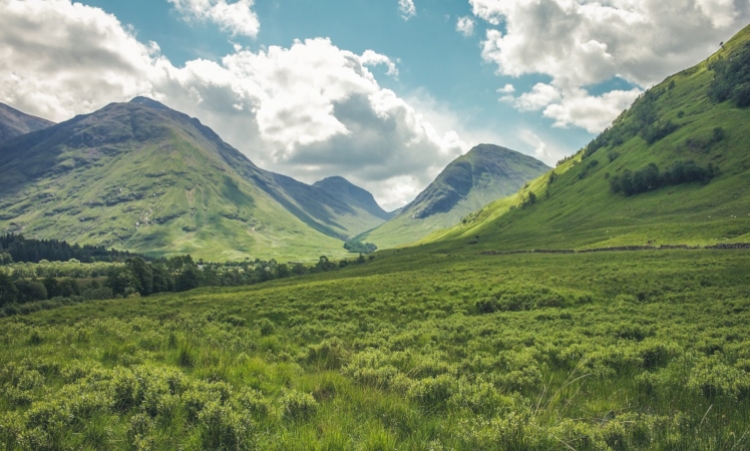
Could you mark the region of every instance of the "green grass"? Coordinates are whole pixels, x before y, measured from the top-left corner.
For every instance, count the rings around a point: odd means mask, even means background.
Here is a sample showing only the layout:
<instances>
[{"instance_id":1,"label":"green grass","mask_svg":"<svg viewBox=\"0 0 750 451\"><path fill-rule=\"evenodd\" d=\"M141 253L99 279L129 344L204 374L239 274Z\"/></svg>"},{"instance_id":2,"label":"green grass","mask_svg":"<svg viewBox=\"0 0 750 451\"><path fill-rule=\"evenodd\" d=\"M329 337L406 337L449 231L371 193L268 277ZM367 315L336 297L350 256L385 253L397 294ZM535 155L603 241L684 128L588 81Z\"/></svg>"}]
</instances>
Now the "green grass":
<instances>
[{"instance_id":1,"label":"green grass","mask_svg":"<svg viewBox=\"0 0 750 451\"><path fill-rule=\"evenodd\" d=\"M480 256L472 252L441 252L427 245L420 250L389 251L367 265L315 276L235 289L204 289L179 295L92 302L0 321L0 449L194 449L551 450L712 450L745 449L750 422L750 336L745 325L750 318L750 253L746 251L656 251L573 255Z\"/></svg>"}]
</instances>

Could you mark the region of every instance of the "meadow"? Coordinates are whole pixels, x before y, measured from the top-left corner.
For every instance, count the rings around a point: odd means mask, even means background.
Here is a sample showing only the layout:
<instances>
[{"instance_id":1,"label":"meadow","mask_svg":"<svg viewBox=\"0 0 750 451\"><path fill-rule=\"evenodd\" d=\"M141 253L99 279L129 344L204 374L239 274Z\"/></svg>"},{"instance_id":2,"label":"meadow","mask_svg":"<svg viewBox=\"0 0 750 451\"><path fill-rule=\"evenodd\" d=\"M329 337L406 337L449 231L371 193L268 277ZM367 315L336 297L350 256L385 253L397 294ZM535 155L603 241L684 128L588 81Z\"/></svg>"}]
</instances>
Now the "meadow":
<instances>
[{"instance_id":1,"label":"meadow","mask_svg":"<svg viewBox=\"0 0 750 451\"><path fill-rule=\"evenodd\" d=\"M750 250L680 250L578 254L481 255L475 250L423 248L382 252L373 261L339 270L238 288L204 288L184 293L137 298L94 301L0 320L0 450L431 450L740 450L750 448Z\"/></svg>"}]
</instances>

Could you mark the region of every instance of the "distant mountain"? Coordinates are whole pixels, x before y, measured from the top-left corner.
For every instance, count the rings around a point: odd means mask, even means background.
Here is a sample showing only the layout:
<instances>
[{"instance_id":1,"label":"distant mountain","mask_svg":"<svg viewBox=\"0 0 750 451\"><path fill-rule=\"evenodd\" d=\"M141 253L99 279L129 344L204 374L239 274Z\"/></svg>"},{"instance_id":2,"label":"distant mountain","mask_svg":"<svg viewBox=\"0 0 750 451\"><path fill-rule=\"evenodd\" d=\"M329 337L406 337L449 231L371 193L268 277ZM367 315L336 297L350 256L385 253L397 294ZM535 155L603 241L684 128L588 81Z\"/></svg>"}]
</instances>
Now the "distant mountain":
<instances>
[{"instance_id":1,"label":"distant mountain","mask_svg":"<svg viewBox=\"0 0 750 451\"><path fill-rule=\"evenodd\" d=\"M356 238L357 241L374 243L381 248L391 247L416 241L436 230L451 227L459 223L462 217L497 199L513 194L527 182L550 170L545 164L529 156L496 145L484 144L474 148L448 165L434 181L395 217L379 227Z\"/></svg>"},{"instance_id":2,"label":"distant mountain","mask_svg":"<svg viewBox=\"0 0 750 451\"><path fill-rule=\"evenodd\" d=\"M0 143L24 134L54 125L54 123L45 119L29 115L4 104L0 103Z\"/></svg>"},{"instance_id":3,"label":"distant mountain","mask_svg":"<svg viewBox=\"0 0 750 451\"><path fill-rule=\"evenodd\" d=\"M376 201L371 193L353 184L344 178L339 176L333 176L314 183L313 187L320 189L330 194L351 206L355 206L365 211L372 216L384 220L390 219L393 215L383 210Z\"/></svg>"},{"instance_id":4,"label":"distant mountain","mask_svg":"<svg viewBox=\"0 0 750 451\"><path fill-rule=\"evenodd\" d=\"M285 259L313 258L343 253L343 240L385 221L359 204L347 205L348 193L337 194L259 168L198 121L148 98L137 98L128 103L111 104L92 114L79 116L66 122L0 143L0 232L19 232L31 238L54 238L82 244L94 244L155 255L190 253L197 257L220 260L254 257Z\"/></svg>"},{"instance_id":5,"label":"distant mountain","mask_svg":"<svg viewBox=\"0 0 750 451\"><path fill-rule=\"evenodd\" d=\"M695 66L673 75L646 92L604 132L577 153L515 195L488 205L451 230L431 236L429 241L452 241L486 250L595 248L640 245L712 245L750 242L750 67L750 29L750 25L729 41L714 55Z\"/></svg>"}]
</instances>

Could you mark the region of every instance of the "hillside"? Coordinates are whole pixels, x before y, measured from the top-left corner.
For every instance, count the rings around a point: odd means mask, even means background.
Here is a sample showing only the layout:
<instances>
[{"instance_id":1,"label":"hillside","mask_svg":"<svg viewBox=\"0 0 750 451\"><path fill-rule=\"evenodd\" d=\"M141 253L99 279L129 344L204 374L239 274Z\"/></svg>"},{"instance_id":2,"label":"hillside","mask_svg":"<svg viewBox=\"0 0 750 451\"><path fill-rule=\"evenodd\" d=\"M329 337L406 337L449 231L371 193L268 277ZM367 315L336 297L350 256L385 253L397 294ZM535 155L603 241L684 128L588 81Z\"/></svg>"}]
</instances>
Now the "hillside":
<instances>
[{"instance_id":1,"label":"hillside","mask_svg":"<svg viewBox=\"0 0 750 451\"><path fill-rule=\"evenodd\" d=\"M750 26L737 35L707 61L669 77L643 95L598 138L556 169L531 183L529 188L510 198L500 200L471 215L466 222L451 230L432 235L424 242L480 241L478 248L496 249L577 248L653 244L712 244L750 241L750 155L748 151L750 110L741 106L742 87L750 81ZM716 93L727 86L738 88L734 98L719 99ZM533 205L522 206L532 191L537 200ZM727 79L727 75L741 77L746 79Z\"/></svg>"},{"instance_id":2,"label":"hillside","mask_svg":"<svg viewBox=\"0 0 750 451\"><path fill-rule=\"evenodd\" d=\"M190 253L197 257L220 260L256 257L284 259L315 258L322 254L343 254L342 241L380 221L358 218L363 212L326 192L286 177L260 169L198 121L150 99L138 98L126 104L111 104L99 111L6 142L0 148L0 231L26 234L30 238L54 238L82 244L94 244L155 255Z\"/></svg>"},{"instance_id":3,"label":"hillside","mask_svg":"<svg viewBox=\"0 0 750 451\"><path fill-rule=\"evenodd\" d=\"M381 248L392 247L416 241L436 230L454 226L466 215L497 199L513 194L527 182L550 169L541 162L529 156L498 146L485 144L477 146L448 165L435 180L394 218L377 228L358 237L357 241L374 243Z\"/></svg>"},{"instance_id":4,"label":"hillside","mask_svg":"<svg viewBox=\"0 0 750 451\"><path fill-rule=\"evenodd\" d=\"M54 125L54 123L45 119L29 115L4 104L0 103L0 143L24 134Z\"/></svg>"}]
</instances>

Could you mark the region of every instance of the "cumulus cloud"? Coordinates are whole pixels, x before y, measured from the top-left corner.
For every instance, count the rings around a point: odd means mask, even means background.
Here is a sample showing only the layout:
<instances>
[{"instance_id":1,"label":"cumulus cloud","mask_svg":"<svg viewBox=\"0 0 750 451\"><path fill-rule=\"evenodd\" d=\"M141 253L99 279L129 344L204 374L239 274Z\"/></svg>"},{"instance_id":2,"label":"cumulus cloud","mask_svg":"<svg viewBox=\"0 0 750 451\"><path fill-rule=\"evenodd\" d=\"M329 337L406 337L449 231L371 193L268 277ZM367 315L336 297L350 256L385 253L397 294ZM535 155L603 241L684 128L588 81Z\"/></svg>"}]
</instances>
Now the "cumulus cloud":
<instances>
[{"instance_id":1,"label":"cumulus cloud","mask_svg":"<svg viewBox=\"0 0 750 451\"><path fill-rule=\"evenodd\" d=\"M289 48L274 46L255 52L238 47L219 61L196 59L178 68L163 56L155 43L142 43L114 17L99 9L64 0L0 0L0 100L27 112L59 121L92 111L114 101L125 101L137 95L147 95L200 119L261 166L311 182L329 175L342 175L371 190L387 208L395 208L431 181L430 176L468 148L451 128L436 127L428 118L436 114L416 107L389 90L381 87L369 67L383 64L395 76L397 65L388 57L369 50L360 55L337 47L327 38L296 41Z\"/></svg>"},{"instance_id":2,"label":"cumulus cloud","mask_svg":"<svg viewBox=\"0 0 750 451\"><path fill-rule=\"evenodd\" d=\"M182 14L189 20L197 20L211 22L218 25L224 30L235 36L239 35L251 37L256 37L260 28L260 24L257 15L252 9L255 0L238 0L233 3L229 3L225 0L167 0Z\"/></svg>"},{"instance_id":3,"label":"cumulus cloud","mask_svg":"<svg viewBox=\"0 0 750 451\"><path fill-rule=\"evenodd\" d=\"M624 98L633 98L633 91L628 91L600 96L588 96L580 89L619 77L641 88L647 88L672 73L694 64L717 49L719 41L725 40L750 21L750 3L744 0L612 0L604 2L597 0L470 0L474 15L502 29L488 29L481 54L485 60L497 65L499 74L516 77L528 74L543 74L552 78L551 85L561 94L556 98L550 96L550 105L557 105L547 111L562 125L577 125L592 131L591 115L609 113L608 121L598 121L605 124L615 118ZM576 99L591 108L589 114L573 112L573 108L562 103L566 99ZM539 99L539 93L532 92L521 96L515 104L523 109L532 106L528 101L533 98Z\"/></svg>"},{"instance_id":4,"label":"cumulus cloud","mask_svg":"<svg viewBox=\"0 0 750 451\"><path fill-rule=\"evenodd\" d=\"M542 83L537 83L532 89L532 91L523 94L517 98L510 97L517 108L521 111L535 111L543 108L562 98L562 95L558 89L551 85Z\"/></svg>"},{"instance_id":5,"label":"cumulus cloud","mask_svg":"<svg viewBox=\"0 0 750 451\"><path fill-rule=\"evenodd\" d=\"M566 127L571 124L581 127L593 134L599 133L611 124L614 118L631 105L642 91L638 89L634 89L626 91L620 90L614 90L598 96L591 95L583 89L577 88L566 91L559 102L551 102L544 110L543 115L555 120L555 127Z\"/></svg>"},{"instance_id":6,"label":"cumulus cloud","mask_svg":"<svg viewBox=\"0 0 750 451\"><path fill-rule=\"evenodd\" d=\"M475 24L474 20L470 17L466 16L467 17L462 17L458 18L456 28L457 31L466 37L472 36L474 33Z\"/></svg>"},{"instance_id":7,"label":"cumulus cloud","mask_svg":"<svg viewBox=\"0 0 750 451\"><path fill-rule=\"evenodd\" d=\"M399 10L403 19L407 21L416 15L416 8L413 0L399 0Z\"/></svg>"}]
</instances>

